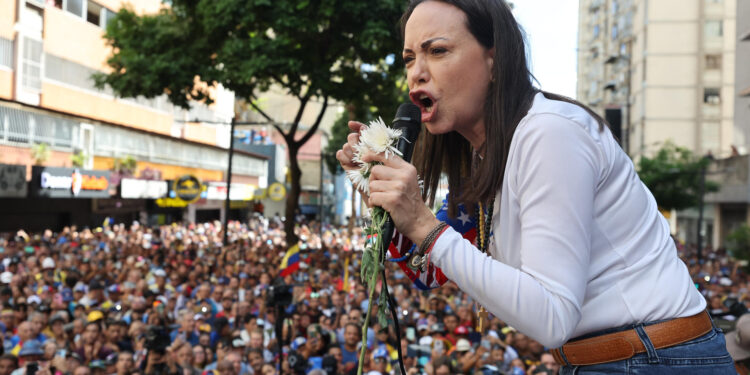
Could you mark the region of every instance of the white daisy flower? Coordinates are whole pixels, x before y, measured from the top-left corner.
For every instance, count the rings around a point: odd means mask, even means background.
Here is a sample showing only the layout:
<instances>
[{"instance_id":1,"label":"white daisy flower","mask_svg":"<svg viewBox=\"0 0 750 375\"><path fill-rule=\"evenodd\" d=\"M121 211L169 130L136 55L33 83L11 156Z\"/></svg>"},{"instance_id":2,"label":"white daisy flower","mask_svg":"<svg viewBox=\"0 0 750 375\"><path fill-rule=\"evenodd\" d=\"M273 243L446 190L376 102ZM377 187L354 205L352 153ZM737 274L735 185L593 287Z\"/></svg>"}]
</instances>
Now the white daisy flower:
<instances>
[{"instance_id":1,"label":"white daisy flower","mask_svg":"<svg viewBox=\"0 0 750 375\"><path fill-rule=\"evenodd\" d=\"M396 143L401 135L401 130L391 128L385 125L381 117L377 118L379 119L370 122L367 127L360 132L360 143L366 146L373 152L379 154L384 152L387 159L391 153L401 155L401 154L396 147Z\"/></svg>"},{"instance_id":2,"label":"white daisy flower","mask_svg":"<svg viewBox=\"0 0 750 375\"><path fill-rule=\"evenodd\" d=\"M363 191L369 195L369 178L363 174L361 169L356 170L352 170L346 171L347 176L350 180L355 188Z\"/></svg>"}]
</instances>

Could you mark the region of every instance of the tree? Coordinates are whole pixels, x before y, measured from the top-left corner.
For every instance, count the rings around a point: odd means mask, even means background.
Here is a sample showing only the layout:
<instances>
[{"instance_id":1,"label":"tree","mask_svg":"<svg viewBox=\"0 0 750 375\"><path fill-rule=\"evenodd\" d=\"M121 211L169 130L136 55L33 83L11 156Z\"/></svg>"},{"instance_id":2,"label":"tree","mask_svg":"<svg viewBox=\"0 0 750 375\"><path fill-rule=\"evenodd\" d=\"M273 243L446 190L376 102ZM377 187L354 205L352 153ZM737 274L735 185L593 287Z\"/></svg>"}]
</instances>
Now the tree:
<instances>
[{"instance_id":1,"label":"tree","mask_svg":"<svg viewBox=\"0 0 750 375\"><path fill-rule=\"evenodd\" d=\"M745 266L749 260L750 262L750 228L745 223L734 230L727 236L726 245L731 256L739 260L744 261Z\"/></svg>"},{"instance_id":2,"label":"tree","mask_svg":"<svg viewBox=\"0 0 750 375\"><path fill-rule=\"evenodd\" d=\"M700 187L703 170L709 166L710 159L697 157L690 150L677 146L670 142L666 142L653 158L642 157L638 164L638 174L643 182L653 194L660 208L668 210L674 209L679 210L699 206L701 199ZM719 191L719 185L711 181L705 181L704 193Z\"/></svg>"},{"instance_id":3,"label":"tree","mask_svg":"<svg viewBox=\"0 0 750 375\"><path fill-rule=\"evenodd\" d=\"M129 97L140 96L153 97L165 94L172 103L187 108L191 100L212 103L211 89L220 84L245 100L283 135L289 153L291 186L287 199L285 229L288 244L296 242L293 218L298 205L301 172L297 159L298 150L317 131L329 100L368 102L378 97L380 87L392 87L395 79L402 74L403 66L398 59L386 58L400 51L401 42L395 25L406 3L399 0L172 0L171 6L154 15L137 16L130 8L123 8L108 25L105 35L114 52L107 62L112 71L108 74L97 74L94 78L98 87L110 86L119 95ZM299 108L291 124L283 130L279 122L257 105L257 97L272 86L279 86L299 101ZM306 105L312 100L323 102L322 108L313 124L300 124ZM299 138L294 139L301 125L308 125L307 131Z\"/></svg>"}]
</instances>

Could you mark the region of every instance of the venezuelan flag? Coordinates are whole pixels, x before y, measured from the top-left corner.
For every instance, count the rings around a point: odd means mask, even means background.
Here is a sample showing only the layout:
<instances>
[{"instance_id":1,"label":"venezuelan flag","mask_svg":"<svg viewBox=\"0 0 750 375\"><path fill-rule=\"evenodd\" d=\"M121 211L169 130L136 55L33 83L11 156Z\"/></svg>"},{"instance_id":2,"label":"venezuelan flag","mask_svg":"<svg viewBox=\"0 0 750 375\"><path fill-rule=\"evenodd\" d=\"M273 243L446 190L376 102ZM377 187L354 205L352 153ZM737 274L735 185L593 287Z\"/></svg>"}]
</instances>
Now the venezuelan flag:
<instances>
[{"instance_id":1,"label":"venezuelan flag","mask_svg":"<svg viewBox=\"0 0 750 375\"><path fill-rule=\"evenodd\" d=\"M280 275L284 277L290 274L299 269L300 254L299 253L299 245L298 243L293 246L289 248L281 262L280 269L281 270Z\"/></svg>"}]
</instances>

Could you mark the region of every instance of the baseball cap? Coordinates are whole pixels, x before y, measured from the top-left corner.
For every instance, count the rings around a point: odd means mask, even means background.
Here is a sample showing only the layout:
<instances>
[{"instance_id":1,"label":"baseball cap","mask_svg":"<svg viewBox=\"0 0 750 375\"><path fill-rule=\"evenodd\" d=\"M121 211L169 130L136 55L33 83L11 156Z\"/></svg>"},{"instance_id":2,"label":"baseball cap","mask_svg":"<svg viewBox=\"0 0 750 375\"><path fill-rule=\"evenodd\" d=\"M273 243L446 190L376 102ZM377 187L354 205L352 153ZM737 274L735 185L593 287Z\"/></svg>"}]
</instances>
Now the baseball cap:
<instances>
[{"instance_id":1,"label":"baseball cap","mask_svg":"<svg viewBox=\"0 0 750 375\"><path fill-rule=\"evenodd\" d=\"M750 314L744 314L738 319L734 330L726 334L726 341L727 349L732 358L735 362L744 360L750 357Z\"/></svg>"},{"instance_id":2,"label":"baseball cap","mask_svg":"<svg viewBox=\"0 0 750 375\"><path fill-rule=\"evenodd\" d=\"M95 310L89 313L87 317L88 322L92 322L97 321L103 319L103 315L101 311Z\"/></svg>"},{"instance_id":3,"label":"baseball cap","mask_svg":"<svg viewBox=\"0 0 750 375\"><path fill-rule=\"evenodd\" d=\"M373 354L373 358L388 358L389 356L387 351L384 346L381 345L375 350Z\"/></svg>"},{"instance_id":4,"label":"baseball cap","mask_svg":"<svg viewBox=\"0 0 750 375\"><path fill-rule=\"evenodd\" d=\"M158 269L153 272L154 276L159 277L165 278L166 276L166 272L162 269Z\"/></svg>"},{"instance_id":5,"label":"baseball cap","mask_svg":"<svg viewBox=\"0 0 750 375\"><path fill-rule=\"evenodd\" d=\"M461 352L465 352L470 350L471 349L471 345L469 341L465 339L459 339L456 344L455 351Z\"/></svg>"},{"instance_id":6,"label":"baseball cap","mask_svg":"<svg viewBox=\"0 0 750 375\"><path fill-rule=\"evenodd\" d=\"M13 273L7 271L0 274L0 282L4 284L10 284L12 280L13 274Z\"/></svg>"},{"instance_id":7,"label":"baseball cap","mask_svg":"<svg viewBox=\"0 0 750 375\"><path fill-rule=\"evenodd\" d=\"M454 330L453 334L454 333L456 335L468 335L469 333L469 331L467 327L465 326L457 326Z\"/></svg>"},{"instance_id":8,"label":"baseball cap","mask_svg":"<svg viewBox=\"0 0 750 375\"><path fill-rule=\"evenodd\" d=\"M65 319L62 315L58 313L59 314L54 314L50 319L49 324L52 325L56 323L56 322L60 322L65 323Z\"/></svg>"},{"instance_id":9,"label":"baseball cap","mask_svg":"<svg viewBox=\"0 0 750 375\"><path fill-rule=\"evenodd\" d=\"M303 345L306 344L306 340L307 341L304 337L300 336L296 338L295 338L291 345L292 350L296 350Z\"/></svg>"},{"instance_id":10,"label":"baseball cap","mask_svg":"<svg viewBox=\"0 0 750 375\"><path fill-rule=\"evenodd\" d=\"M41 343L37 339L33 339L25 342L22 347L18 353L19 357L35 355L42 355L44 354Z\"/></svg>"},{"instance_id":11,"label":"baseball cap","mask_svg":"<svg viewBox=\"0 0 750 375\"><path fill-rule=\"evenodd\" d=\"M434 323L430 328L430 332L433 333L444 333L445 329L444 325L441 323Z\"/></svg>"},{"instance_id":12,"label":"baseball cap","mask_svg":"<svg viewBox=\"0 0 750 375\"><path fill-rule=\"evenodd\" d=\"M53 269L55 268L55 264L54 260L50 257L46 257L42 262L42 269Z\"/></svg>"}]
</instances>

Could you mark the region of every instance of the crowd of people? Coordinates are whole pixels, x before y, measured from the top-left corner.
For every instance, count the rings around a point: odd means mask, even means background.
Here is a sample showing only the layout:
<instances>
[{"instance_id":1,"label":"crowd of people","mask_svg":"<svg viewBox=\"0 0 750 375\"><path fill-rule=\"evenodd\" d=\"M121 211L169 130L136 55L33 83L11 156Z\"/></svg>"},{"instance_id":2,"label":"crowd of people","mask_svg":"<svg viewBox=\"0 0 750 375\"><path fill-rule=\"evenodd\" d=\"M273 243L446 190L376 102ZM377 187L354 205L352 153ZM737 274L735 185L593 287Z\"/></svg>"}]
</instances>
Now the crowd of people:
<instances>
[{"instance_id":1,"label":"crowd of people","mask_svg":"<svg viewBox=\"0 0 750 375\"><path fill-rule=\"evenodd\" d=\"M96 374L233 374L356 374L364 331L366 351L363 366L366 374L400 374L397 358L400 348L407 374L554 374L559 368L547 348L493 317L485 334L477 333L475 303L451 282L438 289L423 292L413 287L410 279L394 264L387 267L387 286L395 300L400 332L392 320L385 326L373 318L365 330L361 327L370 306L359 276L359 260L366 239L359 228L322 227L314 222L297 225L300 253L299 269L282 278L280 267L288 248L280 219L256 216L244 223L230 222L228 246L222 246L221 223L175 224L157 227L117 224L95 228L68 227L59 232L28 233L21 231L0 236L0 328L3 354L0 358L0 374ZM714 313L729 312L728 296L741 300L746 292L744 274L721 253L713 253L707 262L698 262L685 253L684 258Z\"/></svg>"}]
</instances>

